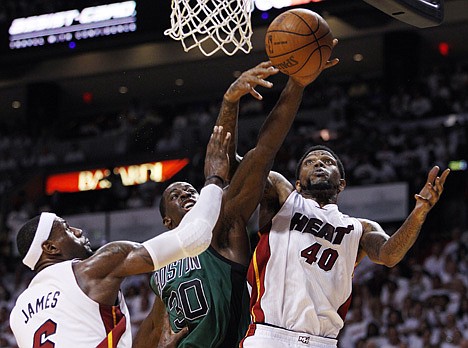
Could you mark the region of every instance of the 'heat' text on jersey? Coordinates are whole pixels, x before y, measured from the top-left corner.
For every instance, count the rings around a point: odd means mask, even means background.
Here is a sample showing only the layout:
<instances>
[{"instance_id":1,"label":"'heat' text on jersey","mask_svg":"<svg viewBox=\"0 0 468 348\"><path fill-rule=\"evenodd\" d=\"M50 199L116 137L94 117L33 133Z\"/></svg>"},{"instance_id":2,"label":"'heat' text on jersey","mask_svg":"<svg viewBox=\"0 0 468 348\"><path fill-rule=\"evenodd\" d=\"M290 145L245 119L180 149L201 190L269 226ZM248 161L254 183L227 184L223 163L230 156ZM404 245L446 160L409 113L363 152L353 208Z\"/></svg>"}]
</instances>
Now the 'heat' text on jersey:
<instances>
[{"instance_id":1,"label":"'heat' text on jersey","mask_svg":"<svg viewBox=\"0 0 468 348\"><path fill-rule=\"evenodd\" d=\"M345 227L335 227L328 223L325 223L319 219L315 218L310 218L300 213L296 212L291 220L290 226L290 230L294 230L299 231L303 233L310 233L317 237L323 238L334 244L340 245L345 235L349 234L354 228L353 224Z\"/></svg>"}]
</instances>

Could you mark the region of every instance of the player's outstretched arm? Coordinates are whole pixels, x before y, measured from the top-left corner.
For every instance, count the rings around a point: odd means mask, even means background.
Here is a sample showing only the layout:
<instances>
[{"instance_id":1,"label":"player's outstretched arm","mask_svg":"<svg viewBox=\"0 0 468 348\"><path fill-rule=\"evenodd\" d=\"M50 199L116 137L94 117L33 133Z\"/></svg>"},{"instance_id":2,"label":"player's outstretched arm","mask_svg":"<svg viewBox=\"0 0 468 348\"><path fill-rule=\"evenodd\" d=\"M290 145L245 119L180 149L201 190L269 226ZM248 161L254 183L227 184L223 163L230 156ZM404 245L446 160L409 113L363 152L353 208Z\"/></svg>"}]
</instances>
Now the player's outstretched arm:
<instances>
[{"instance_id":1,"label":"player's outstretched arm","mask_svg":"<svg viewBox=\"0 0 468 348\"><path fill-rule=\"evenodd\" d=\"M229 180L231 179L241 159L237 154L238 124L239 102L244 95L251 94L255 99L262 100L262 95L256 89L257 86L271 88L273 84L265 79L272 75L276 74L280 71L273 67L270 61L266 61L261 63L254 67L244 72L232 83L224 94L222 103L216 123L217 126L223 126L225 132L231 133L232 139L230 144L228 153L230 160L230 171Z\"/></svg>"},{"instance_id":2,"label":"player's outstretched arm","mask_svg":"<svg viewBox=\"0 0 468 348\"><path fill-rule=\"evenodd\" d=\"M364 229L360 244L363 250L373 262L392 267L399 263L416 241L427 215L434 205L438 202L443 191L445 182L450 170L446 169L439 178L439 167L435 166L430 171L426 182L420 193L415 195L416 203L414 208L400 228L390 237L389 237L377 223L366 220L361 221Z\"/></svg>"},{"instance_id":3,"label":"player's outstretched arm","mask_svg":"<svg viewBox=\"0 0 468 348\"><path fill-rule=\"evenodd\" d=\"M99 303L108 304L113 304L121 282L124 277L136 274L147 273L185 257L198 255L209 246L212 236L212 231L219 216L221 205L224 184L229 170L229 162L227 151L230 139L230 134L224 134L222 127L215 127L207 148L205 163L206 186L201 190L198 201L190 211L186 214L177 228L157 236L141 244L133 242L112 242L102 247L92 256L76 264L74 269L80 286L88 296Z\"/></svg>"},{"instance_id":4,"label":"player's outstretched arm","mask_svg":"<svg viewBox=\"0 0 468 348\"><path fill-rule=\"evenodd\" d=\"M153 261L153 269L143 271L145 272L155 270L182 258L195 256L206 250L211 241L212 231L219 216L221 205L222 191L229 169L229 159L227 153L230 140L230 133L224 134L223 127L215 126L207 147L204 170L206 180L205 187L201 190L199 198L196 204L184 217L181 222L175 229L147 241L142 244ZM133 254L128 255L120 270L118 265L116 272L121 271L124 276L134 273L138 265L139 258L146 255L145 251L140 249ZM142 273L140 268L137 273Z\"/></svg>"},{"instance_id":5,"label":"player's outstretched arm","mask_svg":"<svg viewBox=\"0 0 468 348\"><path fill-rule=\"evenodd\" d=\"M266 119L260 130L256 146L245 155L234 175L225 196L220 221L217 225L212 244L218 250L217 246L222 246L225 252L232 251L227 257L243 264L249 262L244 258L238 258L239 254L246 255L242 242L245 238L245 227L250 217L255 210L261 199L268 174L271 169L277 153L287 135L299 108L305 87L290 77L280 96L278 101ZM241 250L243 252L234 252Z\"/></svg>"}]
</instances>

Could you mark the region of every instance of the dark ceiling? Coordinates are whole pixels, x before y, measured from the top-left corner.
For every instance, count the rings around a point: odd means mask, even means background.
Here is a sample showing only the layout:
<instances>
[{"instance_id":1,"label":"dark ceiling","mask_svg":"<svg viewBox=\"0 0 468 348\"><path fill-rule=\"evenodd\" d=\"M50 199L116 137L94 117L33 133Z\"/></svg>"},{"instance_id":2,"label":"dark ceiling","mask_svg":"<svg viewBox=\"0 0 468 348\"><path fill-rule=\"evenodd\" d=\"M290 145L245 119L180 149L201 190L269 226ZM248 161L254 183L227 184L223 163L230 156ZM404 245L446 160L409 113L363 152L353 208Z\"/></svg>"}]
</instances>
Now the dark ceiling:
<instances>
[{"instance_id":1,"label":"dark ceiling","mask_svg":"<svg viewBox=\"0 0 468 348\"><path fill-rule=\"evenodd\" d=\"M253 13L254 34L252 40L254 48L250 54L238 53L230 58L221 53L207 58L196 50L185 53L180 44L162 35L148 32L132 41L124 40L73 51L58 51L43 55L36 51L30 50L19 59L9 60L4 54L0 59L0 116L12 120L25 116L29 87L42 83L56 85L63 115L76 116L94 111L109 110L123 107L134 97L151 102L163 102L221 97L223 92L232 81L234 72L248 68L267 58L262 47L267 24L283 10L270 10L268 20L262 19L259 10ZM321 14L326 19L340 43L333 53L342 60L334 70L335 75L351 76L382 71L384 62L384 34L391 32L417 32L424 44L423 48L428 50L426 56L431 58L430 50L436 51L437 41L449 41L454 53L461 57L468 57L466 38L468 34L468 0L446 0L446 21L438 27L419 29L398 21L374 8L362 0L326 0L322 2L302 5ZM150 0L152 4L158 3L154 20L160 27L167 27L169 20L169 1L165 2ZM84 92L91 92L94 97L91 104L84 104L82 98ZM352 59L355 53L363 54L364 60L358 63ZM14 110L11 106L14 100L21 102L22 108ZM128 94L122 95L118 91L121 86L128 87Z\"/></svg>"}]
</instances>

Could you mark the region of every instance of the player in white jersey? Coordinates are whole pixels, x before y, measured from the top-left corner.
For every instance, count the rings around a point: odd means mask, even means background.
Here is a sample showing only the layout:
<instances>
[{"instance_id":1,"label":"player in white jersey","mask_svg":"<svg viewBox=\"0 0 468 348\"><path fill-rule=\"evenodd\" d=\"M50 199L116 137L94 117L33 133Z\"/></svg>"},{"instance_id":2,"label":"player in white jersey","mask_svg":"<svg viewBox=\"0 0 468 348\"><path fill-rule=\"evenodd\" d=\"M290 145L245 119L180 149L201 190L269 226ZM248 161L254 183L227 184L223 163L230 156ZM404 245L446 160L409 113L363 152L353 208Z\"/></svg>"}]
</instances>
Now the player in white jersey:
<instances>
[{"instance_id":1,"label":"player in white jersey","mask_svg":"<svg viewBox=\"0 0 468 348\"><path fill-rule=\"evenodd\" d=\"M153 338L157 339L157 329L160 325L160 303L164 302L165 310L169 312L174 331L187 324L190 332L180 343L179 347L226 348L238 347L247 330L249 323L247 290L245 280L251 254L250 244L246 227L251 215L256 209L261 198L268 175L273 165L276 154L280 148L297 113L305 87L316 79L324 69L332 68L338 63L338 59L331 59L316 73L305 78L289 78L276 104L261 127L255 146L247 152L240 163L231 163L233 176L224 193L223 203L218 223L213 231L213 238L210 248L195 259L173 264L155 273L152 279L152 287L157 295L153 312L141 325L134 342L134 347L149 347L148 334L156 332ZM270 62L262 62L255 67L244 72L228 89L224 96L219 116L216 122L232 132L234 140L237 136L237 122L240 98L250 93L259 101L263 98L256 90L256 86L273 87L264 79L279 72ZM188 212L178 197L190 197L197 192L191 184L178 182L170 185L163 194L160 210L165 225L169 228L176 227L181 216ZM236 158L236 140L231 143L230 158ZM186 291L188 283L197 285L198 291ZM171 268L185 271L174 273ZM198 303L195 307L185 304ZM184 268L183 264L194 266ZM198 308L195 312L189 307Z\"/></svg>"},{"instance_id":2,"label":"player in white jersey","mask_svg":"<svg viewBox=\"0 0 468 348\"><path fill-rule=\"evenodd\" d=\"M260 239L253 256L248 273L248 282L251 289L250 307L252 323L246 336L241 344L243 348L262 347L336 347L338 334L344 324L344 319L351 300L352 278L354 268L366 254L375 263L392 267L402 260L415 241L427 214L438 201L450 169L446 169L438 178L439 169L436 165L430 170L426 183L419 194L415 195L416 205L400 228L390 238L377 222L349 217L340 212L337 205L338 195L346 186L343 164L333 151L323 146L315 146L308 150L300 160L297 169L295 187L278 173L271 173L260 209Z\"/></svg>"},{"instance_id":3,"label":"player in white jersey","mask_svg":"<svg viewBox=\"0 0 468 348\"><path fill-rule=\"evenodd\" d=\"M89 241L83 234L81 229L69 226L66 221L52 213L43 213L27 222L20 230L17 237L18 249L24 264L37 272L29 286L18 298L10 316L10 325L20 348L53 347L87 348L96 347L107 347L130 348L132 344L128 311L120 291L120 284L126 276L150 272L182 258L195 256L206 250L211 241L212 230L218 218L221 205L223 181L227 178L229 166L227 151L231 133L224 134L222 127L215 127L207 148L205 163L206 182L194 207L185 215L177 228L142 243L123 241L108 243L93 253ZM186 332L182 331L172 337L168 344L175 344Z\"/></svg>"},{"instance_id":4,"label":"player in white jersey","mask_svg":"<svg viewBox=\"0 0 468 348\"><path fill-rule=\"evenodd\" d=\"M42 347L46 342L54 344L58 347L107 347L108 341L104 339L112 329L112 341L120 347L131 347L131 334L129 328L129 312L120 292L115 306L107 305L102 305L88 297L79 286L75 277L72 267L73 261L65 261L44 269L34 277L27 290L17 300L15 309L11 315L10 321L20 347Z\"/></svg>"}]
</instances>

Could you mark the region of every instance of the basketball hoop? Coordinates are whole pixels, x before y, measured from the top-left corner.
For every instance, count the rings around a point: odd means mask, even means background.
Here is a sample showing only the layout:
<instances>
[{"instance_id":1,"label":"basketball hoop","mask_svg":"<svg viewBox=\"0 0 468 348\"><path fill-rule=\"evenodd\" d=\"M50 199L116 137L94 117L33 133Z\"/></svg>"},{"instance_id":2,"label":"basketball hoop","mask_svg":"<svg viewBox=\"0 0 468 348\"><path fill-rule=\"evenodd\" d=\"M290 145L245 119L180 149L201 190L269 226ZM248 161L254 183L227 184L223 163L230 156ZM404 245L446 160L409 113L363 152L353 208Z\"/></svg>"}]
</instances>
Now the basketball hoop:
<instances>
[{"instance_id":1,"label":"basketball hoop","mask_svg":"<svg viewBox=\"0 0 468 348\"><path fill-rule=\"evenodd\" d=\"M220 50L229 56L233 55L239 50L249 53L252 48L251 39L252 34L251 17L251 13L253 9L253 0L172 0L171 27L170 29L165 30L164 34L175 40L181 41L185 52L197 47L206 56L210 56Z\"/></svg>"}]
</instances>

